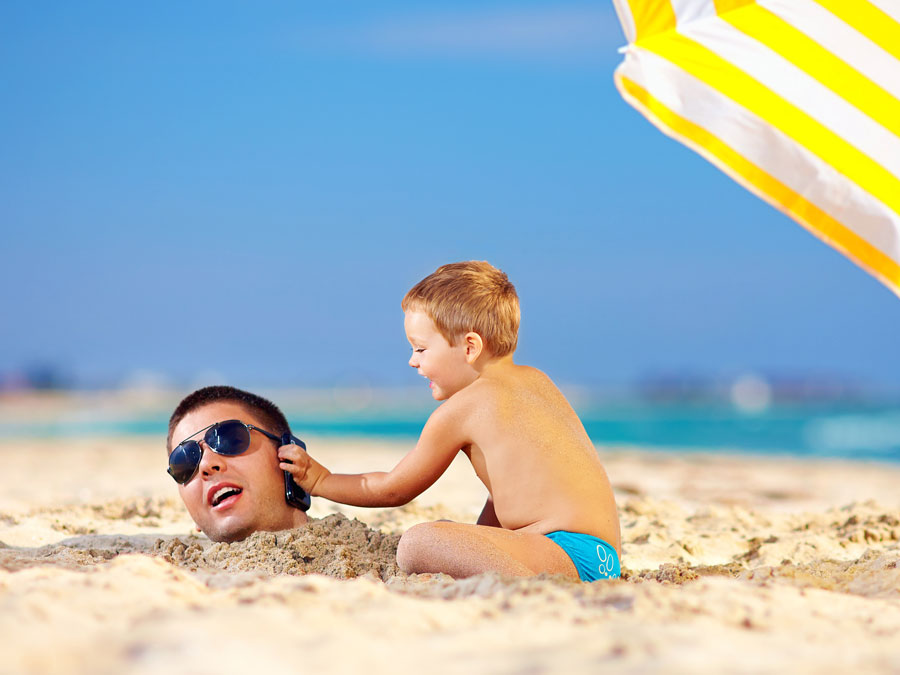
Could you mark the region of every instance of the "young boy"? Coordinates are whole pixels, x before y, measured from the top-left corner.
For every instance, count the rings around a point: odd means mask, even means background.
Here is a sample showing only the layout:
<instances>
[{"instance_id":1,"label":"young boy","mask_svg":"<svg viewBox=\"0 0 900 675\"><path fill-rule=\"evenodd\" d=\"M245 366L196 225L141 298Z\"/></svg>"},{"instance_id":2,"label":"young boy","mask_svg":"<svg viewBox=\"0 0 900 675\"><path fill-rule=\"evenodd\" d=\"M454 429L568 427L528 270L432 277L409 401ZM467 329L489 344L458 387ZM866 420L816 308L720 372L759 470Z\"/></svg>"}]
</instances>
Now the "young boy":
<instances>
[{"instance_id":1,"label":"young boy","mask_svg":"<svg viewBox=\"0 0 900 675\"><path fill-rule=\"evenodd\" d=\"M294 445L279 448L280 468L292 472L297 483L314 495L342 503L368 507L405 505L434 483L460 451L466 454L490 494L476 525L443 521L415 525L402 536L397 551L398 565L407 573L443 572L458 578L493 570L505 575L563 574L586 581L619 577L620 532L613 492L602 464L577 415L551 380L542 371L513 363L520 315L516 291L504 273L485 262L472 261L444 265L413 287L402 301L406 334L413 351L408 364L429 380L433 398L444 402L431 414L414 449L391 471L356 474L333 474Z\"/></svg>"}]
</instances>

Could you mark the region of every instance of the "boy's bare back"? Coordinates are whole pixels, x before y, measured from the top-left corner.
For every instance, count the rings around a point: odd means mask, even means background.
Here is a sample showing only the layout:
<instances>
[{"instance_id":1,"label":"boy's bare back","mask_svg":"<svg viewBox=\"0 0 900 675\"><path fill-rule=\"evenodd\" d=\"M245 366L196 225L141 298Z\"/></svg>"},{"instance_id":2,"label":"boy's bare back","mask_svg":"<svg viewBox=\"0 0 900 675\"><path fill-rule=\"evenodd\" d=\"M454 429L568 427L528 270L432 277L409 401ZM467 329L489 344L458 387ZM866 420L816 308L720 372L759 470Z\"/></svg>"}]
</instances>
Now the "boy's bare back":
<instances>
[{"instance_id":1,"label":"boy's bare back","mask_svg":"<svg viewBox=\"0 0 900 675\"><path fill-rule=\"evenodd\" d=\"M574 410L550 378L538 369L513 364L510 358L487 368L477 380L445 402L441 416L460 424L469 442L461 449L469 458L476 473L490 493L497 524L503 528L543 534L563 530L595 535L620 548L619 525L612 488L595 449Z\"/></svg>"}]
</instances>

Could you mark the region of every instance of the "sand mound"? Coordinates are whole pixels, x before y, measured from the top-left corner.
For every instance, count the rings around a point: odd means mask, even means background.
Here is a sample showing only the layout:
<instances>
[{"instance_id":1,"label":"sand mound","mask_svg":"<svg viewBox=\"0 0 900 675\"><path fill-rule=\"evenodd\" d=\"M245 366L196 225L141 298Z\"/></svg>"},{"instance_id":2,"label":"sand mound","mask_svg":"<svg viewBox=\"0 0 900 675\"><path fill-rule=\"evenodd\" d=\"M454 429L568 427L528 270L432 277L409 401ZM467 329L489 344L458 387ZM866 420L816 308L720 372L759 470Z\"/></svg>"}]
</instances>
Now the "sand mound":
<instances>
[{"instance_id":1,"label":"sand mound","mask_svg":"<svg viewBox=\"0 0 900 675\"><path fill-rule=\"evenodd\" d=\"M396 552L399 535L383 533L372 529L356 519L351 520L340 514L335 514L319 520L313 520L304 528L279 532L257 532L241 542L212 544L198 540L184 540L180 538L159 541L153 553L174 564L194 570L218 570L236 572L261 572L269 575L318 573L342 579L371 575L383 580L397 573Z\"/></svg>"},{"instance_id":2,"label":"sand mound","mask_svg":"<svg viewBox=\"0 0 900 675\"><path fill-rule=\"evenodd\" d=\"M124 554L139 553L160 557L177 566L200 572L257 572L265 575L318 573L342 579L368 575L384 580L398 573L395 556L399 535L383 533L368 527L360 521L337 514L318 520L312 520L305 528L274 533L259 532L238 543L214 543L196 536L100 535L83 535L63 540L57 544L34 548L0 547L0 569L11 571L37 566L48 565L73 569L108 561ZM112 504L102 512L114 514L127 513L126 518L135 517L130 508L123 510L120 504Z\"/></svg>"}]
</instances>

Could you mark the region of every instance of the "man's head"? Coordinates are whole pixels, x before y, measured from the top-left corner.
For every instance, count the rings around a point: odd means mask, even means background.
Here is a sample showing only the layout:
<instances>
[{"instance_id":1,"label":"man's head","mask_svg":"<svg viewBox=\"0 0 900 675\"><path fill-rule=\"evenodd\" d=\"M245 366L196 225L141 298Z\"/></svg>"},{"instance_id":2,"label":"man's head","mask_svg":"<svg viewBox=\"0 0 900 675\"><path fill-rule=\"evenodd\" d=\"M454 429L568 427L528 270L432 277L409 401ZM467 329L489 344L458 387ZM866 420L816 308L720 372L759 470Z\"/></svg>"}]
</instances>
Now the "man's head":
<instances>
[{"instance_id":1,"label":"man's head","mask_svg":"<svg viewBox=\"0 0 900 675\"><path fill-rule=\"evenodd\" d=\"M477 333L483 341L484 349L496 358L513 353L516 349L520 315L518 296L514 286L503 272L484 261L467 261L444 265L418 283L407 293L402 302L402 308L405 313L419 311L428 316L450 345L456 345L469 332Z\"/></svg>"},{"instance_id":2,"label":"man's head","mask_svg":"<svg viewBox=\"0 0 900 675\"><path fill-rule=\"evenodd\" d=\"M250 444L245 453L232 456L219 455L210 449L201 432L211 425L228 420L237 420L264 430L278 437L289 430L287 420L277 406L262 397L231 387L217 386L202 388L187 396L177 407L170 419L167 443L167 453L184 440L196 440L200 445L202 456L196 473L188 482L178 487L180 495L197 526L214 541L237 541L256 531L276 531L300 526L307 522L306 513L288 505L285 500L283 472L278 468L277 448L280 443L255 430L250 431Z\"/></svg>"}]
</instances>

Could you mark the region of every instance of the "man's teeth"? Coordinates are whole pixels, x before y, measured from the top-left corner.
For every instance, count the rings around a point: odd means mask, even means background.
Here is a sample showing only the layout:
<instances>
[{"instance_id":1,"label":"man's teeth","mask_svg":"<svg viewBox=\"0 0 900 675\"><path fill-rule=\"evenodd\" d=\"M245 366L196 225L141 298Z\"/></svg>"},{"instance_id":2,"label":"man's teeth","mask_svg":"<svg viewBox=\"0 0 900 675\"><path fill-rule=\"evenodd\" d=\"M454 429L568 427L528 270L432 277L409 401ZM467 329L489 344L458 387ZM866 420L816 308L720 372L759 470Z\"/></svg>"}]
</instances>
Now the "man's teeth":
<instances>
[{"instance_id":1,"label":"man's teeth","mask_svg":"<svg viewBox=\"0 0 900 675\"><path fill-rule=\"evenodd\" d=\"M242 491L238 488L232 487L223 487L214 494L211 502L213 506L217 505L224 499L232 494L238 494Z\"/></svg>"}]
</instances>

